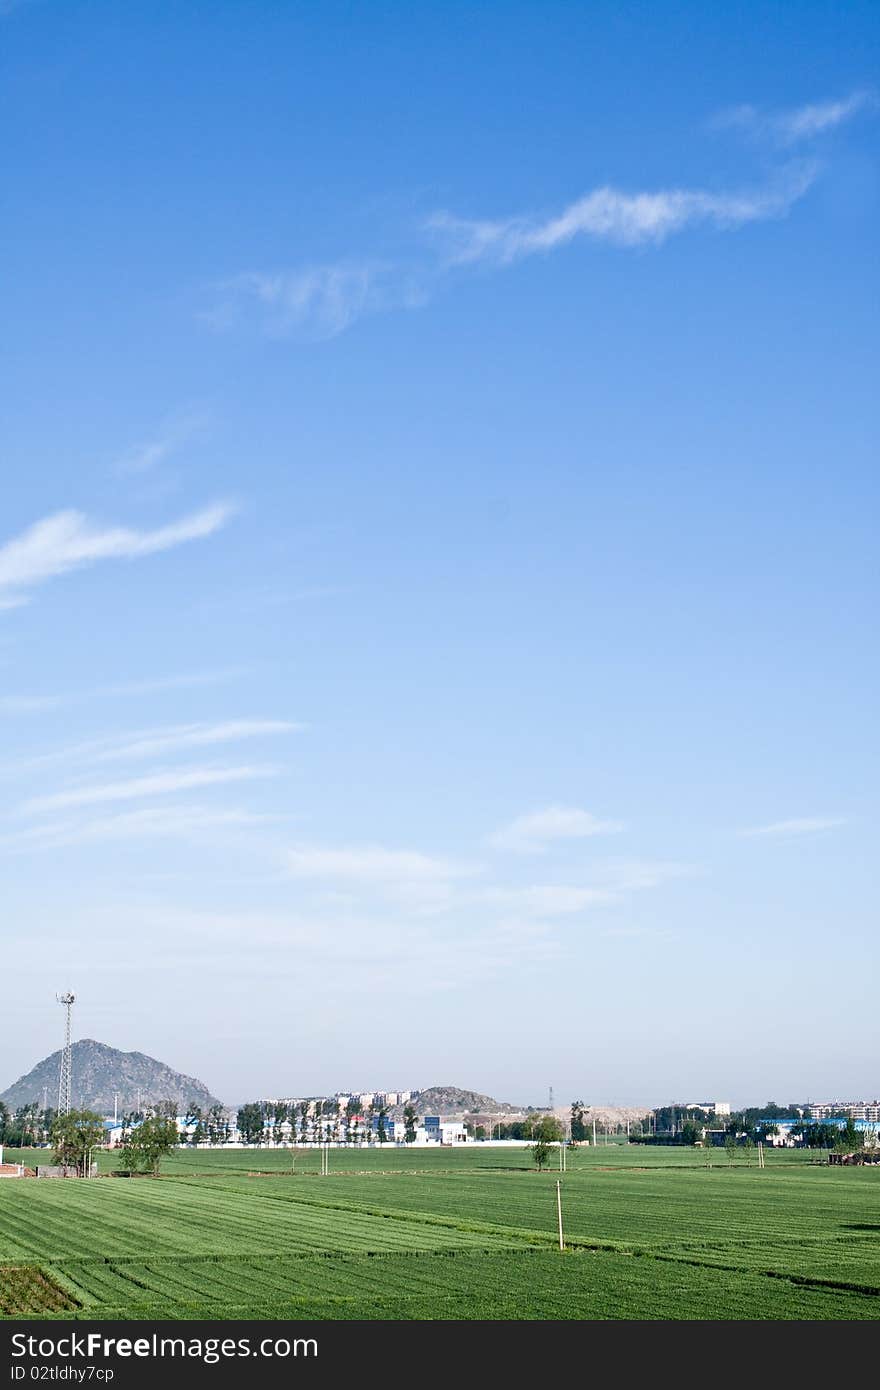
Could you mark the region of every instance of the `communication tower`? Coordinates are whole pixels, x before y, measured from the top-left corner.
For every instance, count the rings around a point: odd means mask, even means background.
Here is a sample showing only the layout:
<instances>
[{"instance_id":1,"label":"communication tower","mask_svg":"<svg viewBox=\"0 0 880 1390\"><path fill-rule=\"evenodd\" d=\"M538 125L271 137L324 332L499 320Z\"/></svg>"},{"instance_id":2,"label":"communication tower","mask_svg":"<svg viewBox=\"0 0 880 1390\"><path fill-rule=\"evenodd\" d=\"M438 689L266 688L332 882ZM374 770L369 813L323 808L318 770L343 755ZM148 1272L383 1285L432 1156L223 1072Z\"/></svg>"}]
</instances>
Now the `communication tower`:
<instances>
[{"instance_id":1,"label":"communication tower","mask_svg":"<svg viewBox=\"0 0 880 1390\"><path fill-rule=\"evenodd\" d=\"M58 1109L59 1114L66 1115L70 1113L71 1105L71 1021L72 1007L75 1001L75 995L69 991L57 996L57 1000L65 1009L65 1042L61 1057Z\"/></svg>"}]
</instances>

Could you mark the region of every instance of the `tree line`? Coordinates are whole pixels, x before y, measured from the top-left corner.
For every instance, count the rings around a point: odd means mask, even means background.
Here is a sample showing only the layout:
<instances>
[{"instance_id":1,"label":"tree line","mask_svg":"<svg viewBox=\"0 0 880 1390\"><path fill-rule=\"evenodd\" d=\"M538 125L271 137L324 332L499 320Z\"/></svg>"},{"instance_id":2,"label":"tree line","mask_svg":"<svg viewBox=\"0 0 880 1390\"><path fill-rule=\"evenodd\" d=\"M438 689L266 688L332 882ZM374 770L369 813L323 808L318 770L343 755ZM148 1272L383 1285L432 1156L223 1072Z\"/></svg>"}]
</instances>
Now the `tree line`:
<instances>
[{"instance_id":1,"label":"tree line","mask_svg":"<svg viewBox=\"0 0 880 1390\"><path fill-rule=\"evenodd\" d=\"M332 1142L362 1145L382 1144L394 1140L394 1123L385 1106L370 1106L363 1111L356 1099L350 1099L343 1111L333 1099L319 1099L314 1101L286 1102L249 1102L239 1109L236 1116L238 1132L243 1143L268 1146L284 1144ZM409 1103L404 1109L405 1142L412 1143L416 1140L417 1118L415 1108ZM194 1133L191 1142L198 1143Z\"/></svg>"},{"instance_id":2,"label":"tree line","mask_svg":"<svg viewBox=\"0 0 880 1390\"><path fill-rule=\"evenodd\" d=\"M52 1125L56 1112L52 1107L41 1107L35 1102L18 1107L13 1113L4 1102L0 1101L0 1145L7 1147L35 1147L49 1142Z\"/></svg>"}]
</instances>

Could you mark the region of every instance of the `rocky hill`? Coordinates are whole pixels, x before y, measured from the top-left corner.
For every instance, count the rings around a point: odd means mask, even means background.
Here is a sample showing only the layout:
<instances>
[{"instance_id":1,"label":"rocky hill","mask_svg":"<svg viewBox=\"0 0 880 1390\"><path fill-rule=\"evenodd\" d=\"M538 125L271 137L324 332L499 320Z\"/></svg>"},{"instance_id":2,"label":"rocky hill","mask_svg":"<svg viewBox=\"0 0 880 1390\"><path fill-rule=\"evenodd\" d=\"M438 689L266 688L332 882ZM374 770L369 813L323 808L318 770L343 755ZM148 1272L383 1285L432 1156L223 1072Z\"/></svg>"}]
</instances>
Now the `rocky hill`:
<instances>
[{"instance_id":1,"label":"rocky hill","mask_svg":"<svg viewBox=\"0 0 880 1390\"><path fill-rule=\"evenodd\" d=\"M435 1086L420 1092L413 1104L418 1117L429 1115L439 1115L445 1118L459 1118L469 1113L485 1115L518 1116L525 1113L524 1108L508 1103L500 1102L489 1096L453 1086ZM399 1119L403 1117L404 1106L400 1105L391 1108L389 1112L392 1118Z\"/></svg>"},{"instance_id":2,"label":"rocky hill","mask_svg":"<svg viewBox=\"0 0 880 1390\"><path fill-rule=\"evenodd\" d=\"M597 1126L615 1127L619 1125L635 1124L647 1116L650 1111L645 1107L601 1105L593 1106L584 1105L584 1121L589 1127L595 1118ZM556 1107L552 1113L565 1123L570 1119L571 1111L569 1106L564 1107Z\"/></svg>"},{"instance_id":3,"label":"rocky hill","mask_svg":"<svg viewBox=\"0 0 880 1390\"><path fill-rule=\"evenodd\" d=\"M182 1110L192 1101L204 1109L220 1103L201 1081L178 1072L161 1062L138 1052L126 1053L91 1039L82 1039L72 1044L72 1073L71 1100L74 1108L87 1108L112 1117L114 1110L114 1094L118 1095L119 1114L136 1109L137 1105L145 1106L173 1099ZM12 1110L32 1102L42 1105L44 1092L49 1106L57 1104L61 1054L59 1050L43 1060L0 1095L0 1099Z\"/></svg>"}]
</instances>

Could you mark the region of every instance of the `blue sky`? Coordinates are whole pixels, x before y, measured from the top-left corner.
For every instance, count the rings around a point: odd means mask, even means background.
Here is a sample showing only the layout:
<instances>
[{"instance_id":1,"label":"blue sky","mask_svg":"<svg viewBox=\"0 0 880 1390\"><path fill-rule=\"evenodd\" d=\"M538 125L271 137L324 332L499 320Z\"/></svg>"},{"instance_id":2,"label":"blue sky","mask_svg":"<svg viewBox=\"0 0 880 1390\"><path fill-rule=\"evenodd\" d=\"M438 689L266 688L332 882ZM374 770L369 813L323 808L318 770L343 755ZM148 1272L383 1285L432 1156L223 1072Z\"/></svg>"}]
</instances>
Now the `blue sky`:
<instances>
[{"instance_id":1,"label":"blue sky","mask_svg":"<svg viewBox=\"0 0 880 1390\"><path fill-rule=\"evenodd\" d=\"M203 1078L224 1098L453 1082L521 1101L653 1102L721 1097L743 1102L876 1093L876 609L877 9L872 5L666 4L132 4L0 2L5 213L0 413L0 719L4 1086L59 1043L58 989L77 991L76 1033L156 1055Z\"/></svg>"}]
</instances>

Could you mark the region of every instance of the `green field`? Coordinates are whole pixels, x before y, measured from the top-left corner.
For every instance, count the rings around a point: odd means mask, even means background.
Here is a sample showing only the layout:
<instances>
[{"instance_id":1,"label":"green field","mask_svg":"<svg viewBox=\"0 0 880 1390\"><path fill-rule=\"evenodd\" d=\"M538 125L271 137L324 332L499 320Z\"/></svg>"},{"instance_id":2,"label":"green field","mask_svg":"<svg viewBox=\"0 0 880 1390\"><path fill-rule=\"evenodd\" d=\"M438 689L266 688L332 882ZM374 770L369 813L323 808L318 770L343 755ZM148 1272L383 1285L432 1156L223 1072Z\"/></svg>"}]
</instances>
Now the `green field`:
<instances>
[{"instance_id":1,"label":"green field","mask_svg":"<svg viewBox=\"0 0 880 1390\"><path fill-rule=\"evenodd\" d=\"M0 1315L79 1318L149 1317L417 1319L627 1318L874 1319L880 1308L880 1169L830 1168L794 1152L771 1153L762 1172L739 1156L731 1167L723 1153L612 1146L577 1150L562 1177L566 1251L556 1248L556 1173L531 1171L529 1150L474 1148L455 1150L331 1151L331 1174L321 1178L317 1152L298 1153L294 1172L288 1151L182 1151L167 1161L161 1180L112 1178L89 1181L0 1181ZM119 1160L101 1154L105 1170Z\"/></svg>"}]
</instances>

